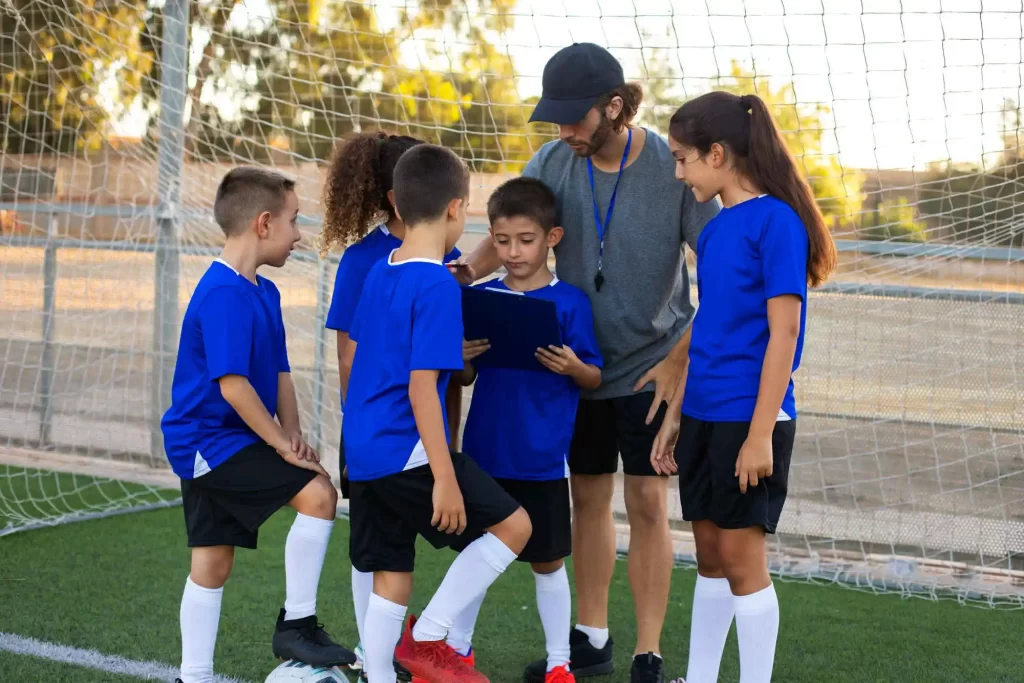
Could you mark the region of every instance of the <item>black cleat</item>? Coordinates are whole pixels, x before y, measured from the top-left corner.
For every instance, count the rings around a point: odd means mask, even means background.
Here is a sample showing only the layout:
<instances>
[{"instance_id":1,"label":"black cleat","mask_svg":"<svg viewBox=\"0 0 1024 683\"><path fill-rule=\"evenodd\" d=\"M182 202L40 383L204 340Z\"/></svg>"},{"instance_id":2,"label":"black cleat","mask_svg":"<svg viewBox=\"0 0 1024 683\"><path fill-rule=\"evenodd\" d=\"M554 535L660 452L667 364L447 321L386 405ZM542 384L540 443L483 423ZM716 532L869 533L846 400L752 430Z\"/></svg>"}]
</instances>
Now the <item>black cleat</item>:
<instances>
[{"instance_id":1,"label":"black cleat","mask_svg":"<svg viewBox=\"0 0 1024 683\"><path fill-rule=\"evenodd\" d=\"M337 666L347 666L357 661L354 653L333 641L317 620L316 615L294 620L284 620L285 610L281 608L273 637L272 646L274 657L285 660L296 660L315 667L327 668Z\"/></svg>"},{"instance_id":2,"label":"black cleat","mask_svg":"<svg viewBox=\"0 0 1024 683\"><path fill-rule=\"evenodd\" d=\"M663 662L662 658L652 653L645 653L647 654L635 655L632 662L630 677L630 683L665 683L665 678Z\"/></svg>"},{"instance_id":3,"label":"black cleat","mask_svg":"<svg viewBox=\"0 0 1024 683\"><path fill-rule=\"evenodd\" d=\"M613 641L610 635L605 647L598 649L591 644L587 635L574 627L570 632L570 671L576 679L614 673L615 669L612 654ZM529 683L544 683L547 670L547 658L533 662L527 666L524 672L524 682Z\"/></svg>"}]
</instances>

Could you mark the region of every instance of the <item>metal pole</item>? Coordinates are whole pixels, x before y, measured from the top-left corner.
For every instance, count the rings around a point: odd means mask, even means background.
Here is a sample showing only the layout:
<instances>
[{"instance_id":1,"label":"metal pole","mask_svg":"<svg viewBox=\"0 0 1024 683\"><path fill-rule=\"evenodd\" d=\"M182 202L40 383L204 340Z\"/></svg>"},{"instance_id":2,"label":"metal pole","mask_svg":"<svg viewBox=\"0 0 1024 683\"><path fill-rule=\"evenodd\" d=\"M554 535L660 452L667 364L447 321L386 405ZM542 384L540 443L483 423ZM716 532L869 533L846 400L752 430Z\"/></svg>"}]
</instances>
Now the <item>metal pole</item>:
<instances>
[{"instance_id":1,"label":"metal pole","mask_svg":"<svg viewBox=\"0 0 1024 683\"><path fill-rule=\"evenodd\" d=\"M170 403L170 391L178 332L178 297L179 277L178 234L181 221L179 204L184 157L184 114L187 98L188 36L189 9L187 0L166 0L163 11L163 38L161 54L161 85L159 122L157 240L155 257L154 305L150 417L151 455L158 460L164 458L160 420Z\"/></svg>"},{"instance_id":2,"label":"metal pole","mask_svg":"<svg viewBox=\"0 0 1024 683\"><path fill-rule=\"evenodd\" d=\"M55 319L55 290L57 275L57 220L55 216L51 216L48 222L48 239L44 251L42 340L40 381L41 387L39 429L39 448L47 448L51 442L52 420L52 398L55 375L55 355L53 347L53 330Z\"/></svg>"},{"instance_id":3,"label":"metal pole","mask_svg":"<svg viewBox=\"0 0 1024 683\"><path fill-rule=\"evenodd\" d=\"M322 449L323 427L323 401L325 385L325 374L324 370L326 347L325 325L328 308L328 292L329 262L327 258L320 258L318 262L315 333L316 337L314 353L313 420L313 446L319 453Z\"/></svg>"}]
</instances>

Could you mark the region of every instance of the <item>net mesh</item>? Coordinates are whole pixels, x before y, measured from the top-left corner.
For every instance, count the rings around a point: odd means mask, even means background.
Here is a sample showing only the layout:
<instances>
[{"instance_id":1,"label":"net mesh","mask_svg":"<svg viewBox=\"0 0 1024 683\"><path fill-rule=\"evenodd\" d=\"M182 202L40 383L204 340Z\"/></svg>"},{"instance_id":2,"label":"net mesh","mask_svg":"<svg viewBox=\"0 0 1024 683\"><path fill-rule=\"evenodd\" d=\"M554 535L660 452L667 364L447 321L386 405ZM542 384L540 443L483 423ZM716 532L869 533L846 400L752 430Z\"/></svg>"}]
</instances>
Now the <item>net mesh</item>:
<instances>
[{"instance_id":1,"label":"net mesh","mask_svg":"<svg viewBox=\"0 0 1024 683\"><path fill-rule=\"evenodd\" d=\"M298 179L305 245L274 278L282 292L292 362L305 429L335 469L340 419L335 341L322 329L338 254L319 261L312 246L319 227L324 162L339 139L354 131L384 128L448 146L465 158L473 171L470 225L460 247L470 251L486 231L483 209L490 189L516 173L555 130L526 124L547 57L574 40L606 44L646 91L639 122L661 133L679 102L712 88L758 93L769 103L812 185L840 246L842 264L832 283L811 296L808 336L797 388L801 415L786 511L773 547L772 567L783 576L839 581L867 588L1019 607L1024 599L1024 247L1019 115L1024 51L1021 2L688 0L343 2L276 0L164 0L0 0L0 449L0 533L175 500L174 484L160 447L158 419L166 405L179 317L221 239L209 213L215 186L230 166L246 162L276 166ZM673 521L685 532L674 492L669 501ZM692 557L684 532L676 550Z\"/></svg>"}]
</instances>

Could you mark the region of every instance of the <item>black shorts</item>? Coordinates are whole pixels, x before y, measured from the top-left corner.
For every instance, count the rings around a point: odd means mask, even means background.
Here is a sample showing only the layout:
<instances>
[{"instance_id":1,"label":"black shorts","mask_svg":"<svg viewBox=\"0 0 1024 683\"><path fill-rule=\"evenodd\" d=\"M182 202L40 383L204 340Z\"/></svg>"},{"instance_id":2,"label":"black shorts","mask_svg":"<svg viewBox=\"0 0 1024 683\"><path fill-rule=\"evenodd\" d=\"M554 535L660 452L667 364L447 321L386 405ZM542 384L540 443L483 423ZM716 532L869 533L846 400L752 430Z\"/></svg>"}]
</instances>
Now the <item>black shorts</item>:
<instances>
[{"instance_id":1,"label":"black shorts","mask_svg":"<svg viewBox=\"0 0 1024 683\"><path fill-rule=\"evenodd\" d=\"M184 514L189 547L233 546L253 549L257 548L258 528L272 515L287 504L317 476L315 472L288 464L269 444L257 442L242 449L208 473L194 479L181 481Z\"/></svg>"},{"instance_id":2,"label":"black shorts","mask_svg":"<svg viewBox=\"0 0 1024 683\"><path fill-rule=\"evenodd\" d=\"M533 563L543 563L556 561L572 555L572 536L570 498L568 480L564 478L550 481L538 481L507 479L498 478L497 483L524 508L531 520L533 531L529 541L518 557L518 561Z\"/></svg>"},{"instance_id":3,"label":"black shorts","mask_svg":"<svg viewBox=\"0 0 1024 683\"><path fill-rule=\"evenodd\" d=\"M613 474L617 471L619 457L621 453L624 474L638 476L658 476L650 464L650 453L665 414L666 406L663 402L651 424L647 425L645 421L654 397L654 392L643 392L622 397L598 400L580 399L568 461L571 473L589 475Z\"/></svg>"},{"instance_id":4,"label":"black shorts","mask_svg":"<svg viewBox=\"0 0 1024 683\"><path fill-rule=\"evenodd\" d=\"M467 526L462 535L445 533L432 526L434 481L430 467L426 465L371 481L351 481L350 486L350 557L352 565L361 572L385 571L412 572L414 567L416 535L422 536L436 548L465 546L483 534L485 530L503 522L521 506L470 458L454 452L452 458L456 479L462 494L467 517Z\"/></svg>"},{"instance_id":5,"label":"black shorts","mask_svg":"<svg viewBox=\"0 0 1024 683\"><path fill-rule=\"evenodd\" d=\"M679 470L679 485L683 519L689 522L707 520L724 529L739 529L762 525L767 533L775 533L787 495L788 477L796 430L796 420L777 422L772 435L773 474L745 493L741 493L735 471L736 460L748 434L750 422L706 422L683 415L675 455Z\"/></svg>"}]
</instances>

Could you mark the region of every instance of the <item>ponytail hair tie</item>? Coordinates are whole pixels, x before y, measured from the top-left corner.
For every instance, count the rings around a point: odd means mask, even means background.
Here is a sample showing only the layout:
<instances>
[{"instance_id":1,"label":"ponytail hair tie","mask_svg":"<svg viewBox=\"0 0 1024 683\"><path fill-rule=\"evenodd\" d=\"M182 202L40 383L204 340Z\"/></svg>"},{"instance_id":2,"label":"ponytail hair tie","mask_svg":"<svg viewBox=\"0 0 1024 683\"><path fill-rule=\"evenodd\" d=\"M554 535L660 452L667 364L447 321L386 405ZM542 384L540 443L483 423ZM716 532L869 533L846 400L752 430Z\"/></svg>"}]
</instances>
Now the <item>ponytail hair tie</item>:
<instances>
[{"instance_id":1,"label":"ponytail hair tie","mask_svg":"<svg viewBox=\"0 0 1024 683\"><path fill-rule=\"evenodd\" d=\"M743 108L745 112L751 112L753 105L753 97L750 95L744 95L739 98L740 103Z\"/></svg>"}]
</instances>

